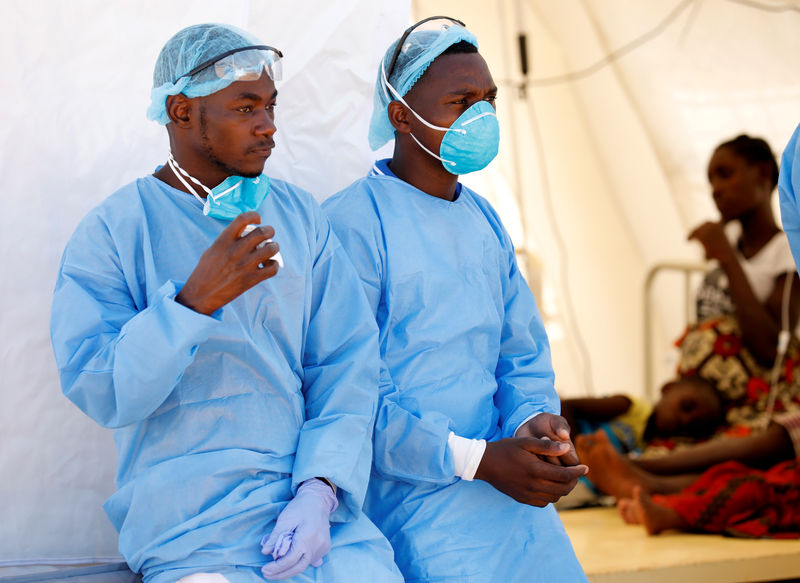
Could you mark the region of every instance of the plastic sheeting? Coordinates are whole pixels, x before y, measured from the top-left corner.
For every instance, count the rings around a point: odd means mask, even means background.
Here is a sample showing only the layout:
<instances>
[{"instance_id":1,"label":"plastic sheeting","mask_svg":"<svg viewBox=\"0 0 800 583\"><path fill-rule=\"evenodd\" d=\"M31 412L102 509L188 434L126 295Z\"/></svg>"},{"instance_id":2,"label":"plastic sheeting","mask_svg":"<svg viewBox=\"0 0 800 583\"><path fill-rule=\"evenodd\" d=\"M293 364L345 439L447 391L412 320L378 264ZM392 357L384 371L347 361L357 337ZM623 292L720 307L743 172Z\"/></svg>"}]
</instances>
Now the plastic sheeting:
<instances>
[{"instance_id":1,"label":"plastic sheeting","mask_svg":"<svg viewBox=\"0 0 800 583\"><path fill-rule=\"evenodd\" d=\"M284 52L284 81L279 83L277 147L266 171L311 190L320 200L367 172L373 158L366 141L376 67L385 47L408 25L408 2L395 0L279 1L264 2L199 0L177 3L153 0L56 2L9 0L0 4L0 44L6 67L0 94L0 132L3 211L0 215L0 302L0 510L0 574L14 574L8 566L29 563L76 564L119 560L115 532L100 507L113 490L115 455L111 432L97 427L62 396L48 339L50 300L61 251L81 216L118 187L153 170L166 159L167 143L165 128L145 119L156 55L167 39L181 27L200 22L227 22L249 30Z\"/></svg>"}]
</instances>

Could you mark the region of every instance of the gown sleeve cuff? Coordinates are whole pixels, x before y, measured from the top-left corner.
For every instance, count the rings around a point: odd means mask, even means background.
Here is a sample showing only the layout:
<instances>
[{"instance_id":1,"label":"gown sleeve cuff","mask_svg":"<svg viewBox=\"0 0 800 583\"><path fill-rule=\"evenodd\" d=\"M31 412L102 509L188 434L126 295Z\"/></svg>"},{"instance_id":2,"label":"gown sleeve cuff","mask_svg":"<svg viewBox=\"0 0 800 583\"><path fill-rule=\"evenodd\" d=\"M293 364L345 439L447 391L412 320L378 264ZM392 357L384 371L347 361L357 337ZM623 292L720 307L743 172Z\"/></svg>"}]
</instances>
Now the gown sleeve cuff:
<instances>
[{"instance_id":1,"label":"gown sleeve cuff","mask_svg":"<svg viewBox=\"0 0 800 583\"><path fill-rule=\"evenodd\" d=\"M139 358L141 362L149 362L152 369L157 370L168 368L178 365L181 374L190 363L200 344L206 341L222 321L223 307L208 316L195 311L174 300L184 284L170 280L160 287L157 293L158 300L151 304L146 311L150 313L147 319L136 319L123 329L121 342L125 342L132 338L136 339L141 351ZM171 367L165 363L172 361Z\"/></svg>"},{"instance_id":2,"label":"gown sleeve cuff","mask_svg":"<svg viewBox=\"0 0 800 583\"><path fill-rule=\"evenodd\" d=\"M548 399L540 399L534 402L525 402L516 408L502 425L502 438L514 437L519 428L532 418L541 413L559 414L559 403L557 399L553 402Z\"/></svg>"},{"instance_id":3,"label":"gown sleeve cuff","mask_svg":"<svg viewBox=\"0 0 800 583\"><path fill-rule=\"evenodd\" d=\"M177 302L176 297L180 292L184 284L183 282L177 282L173 280L169 280L158 289L157 295L165 300L169 300L171 304L169 309L182 317L186 321L194 321L198 327L202 327L210 325L214 325L214 321L221 322L224 307L218 309L208 316L195 311L181 303Z\"/></svg>"},{"instance_id":4,"label":"gown sleeve cuff","mask_svg":"<svg viewBox=\"0 0 800 583\"><path fill-rule=\"evenodd\" d=\"M453 432L450 432L448 436L448 445L453 455L455 471L455 475L464 480L470 481L473 480L486 448L486 441L466 438L458 436Z\"/></svg>"},{"instance_id":5,"label":"gown sleeve cuff","mask_svg":"<svg viewBox=\"0 0 800 583\"><path fill-rule=\"evenodd\" d=\"M535 412L527 417L522 422L518 424L516 428L515 427L514 435L516 438L517 433L521 427L525 425L528 421L534 418L543 412L541 412L542 411L536 412Z\"/></svg>"}]
</instances>

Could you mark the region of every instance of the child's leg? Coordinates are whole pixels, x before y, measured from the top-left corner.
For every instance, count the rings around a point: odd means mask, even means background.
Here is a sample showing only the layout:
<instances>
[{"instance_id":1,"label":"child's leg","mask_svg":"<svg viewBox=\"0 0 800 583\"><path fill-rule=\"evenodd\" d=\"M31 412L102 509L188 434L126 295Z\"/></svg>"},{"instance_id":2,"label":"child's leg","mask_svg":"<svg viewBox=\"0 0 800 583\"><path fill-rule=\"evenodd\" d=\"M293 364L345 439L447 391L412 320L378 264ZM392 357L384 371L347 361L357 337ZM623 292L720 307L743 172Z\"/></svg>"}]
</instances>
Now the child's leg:
<instances>
[{"instance_id":1,"label":"child's leg","mask_svg":"<svg viewBox=\"0 0 800 583\"><path fill-rule=\"evenodd\" d=\"M671 476L658 476L645 471L613 448L604 432L600 431L593 434L578 436L575 443L579 459L590 468L587 476L598 489L607 494L620 498L632 498L634 486L639 486L647 493L675 493L690 485L697 479L697 475L690 474Z\"/></svg>"},{"instance_id":2,"label":"child's leg","mask_svg":"<svg viewBox=\"0 0 800 583\"><path fill-rule=\"evenodd\" d=\"M618 508L624 521L630 524L642 524L650 535L657 534L664 530L671 529L685 529L689 527L678 512L671 508L662 505L653 500L640 486L634 486L632 498L619 499Z\"/></svg>"}]
</instances>

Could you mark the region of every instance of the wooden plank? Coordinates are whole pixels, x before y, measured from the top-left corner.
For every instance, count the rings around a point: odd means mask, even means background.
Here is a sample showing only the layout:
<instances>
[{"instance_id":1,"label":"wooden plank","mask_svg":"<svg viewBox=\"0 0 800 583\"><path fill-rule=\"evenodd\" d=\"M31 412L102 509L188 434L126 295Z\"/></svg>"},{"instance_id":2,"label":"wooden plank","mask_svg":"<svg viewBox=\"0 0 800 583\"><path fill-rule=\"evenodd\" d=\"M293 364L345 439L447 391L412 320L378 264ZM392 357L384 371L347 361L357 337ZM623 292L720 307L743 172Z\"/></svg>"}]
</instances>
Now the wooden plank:
<instances>
[{"instance_id":1,"label":"wooden plank","mask_svg":"<svg viewBox=\"0 0 800 583\"><path fill-rule=\"evenodd\" d=\"M716 535L689 534L672 531L649 537L641 526L624 524L615 508L593 508L563 511L560 515L577 555L591 583L629 583L645 581L649 583L664 583L678 581L682 583L740 583L800 577L800 541L735 539Z\"/></svg>"}]
</instances>

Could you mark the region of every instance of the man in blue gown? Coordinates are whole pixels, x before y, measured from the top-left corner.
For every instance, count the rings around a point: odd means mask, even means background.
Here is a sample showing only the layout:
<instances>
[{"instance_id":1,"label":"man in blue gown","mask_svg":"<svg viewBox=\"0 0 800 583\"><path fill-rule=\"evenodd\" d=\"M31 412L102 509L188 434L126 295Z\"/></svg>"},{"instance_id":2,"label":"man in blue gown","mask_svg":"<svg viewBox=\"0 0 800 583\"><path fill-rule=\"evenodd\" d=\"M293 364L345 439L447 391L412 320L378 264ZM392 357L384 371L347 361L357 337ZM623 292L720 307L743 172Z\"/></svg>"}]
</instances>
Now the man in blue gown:
<instances>
[{"instance_id":1,"label":"man in blue gown","mask_svg":"<svg viewBox=\"0 0 800 583\"><path fill-rule=\"evenodd\" d=\"M380 66L369 140L374 150L395 137L394 157L376 163L369 175L322 204L358 271L380 330L381 353L385 364L374 441L374 466L364 510L389 538L406 581L445 582L574 582L587 581L551 502L570 491L587 468L579 463L569 438L568 425L560 415L547 339L533 296L517 268L513 246L495 211L485 200L458 182L458 175L483 168L497 153L499 133L493 104L497 90L473 35L453 21L438 30L411 27L387 52Z\"/></svg>"},{"instance_id":2,"label":"man in blue gown","mask_svg":"<svg viewBox=\"0 0 800 583\"><path fill-rule=\"evenodd\" d=\"M778 185L782 223L790 244L795 263L800 267L800 202L797 197L800 192L800 124L795 130L783 152L781 160Z\"/></svg>"},{"instance_id":3,"label":"man in blue gown","mask_svg":"<svg viewBox=\"0 0 800 583\"><path fill-rule=\"evenodd\" d=\"M117 191L82 219L64 253L54 295L51 327L52 341L65 395L102 426L114 428L118 454L117 489L104 508L120 535L119 548L129 565L149 583L217 581L233 583L291 578L295 581L401 581L388 542L361 511L371 462L371 442L380 366L376 329L357 277L322 211L308 193L261 173L274 145L274 115L281 54L245 32L225 25L196 25L178 32L165 46L157 59L149 117L167 126L171 151L167 165Z\"/></svg>"}]
</instances>

